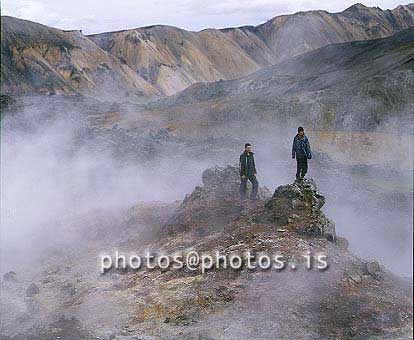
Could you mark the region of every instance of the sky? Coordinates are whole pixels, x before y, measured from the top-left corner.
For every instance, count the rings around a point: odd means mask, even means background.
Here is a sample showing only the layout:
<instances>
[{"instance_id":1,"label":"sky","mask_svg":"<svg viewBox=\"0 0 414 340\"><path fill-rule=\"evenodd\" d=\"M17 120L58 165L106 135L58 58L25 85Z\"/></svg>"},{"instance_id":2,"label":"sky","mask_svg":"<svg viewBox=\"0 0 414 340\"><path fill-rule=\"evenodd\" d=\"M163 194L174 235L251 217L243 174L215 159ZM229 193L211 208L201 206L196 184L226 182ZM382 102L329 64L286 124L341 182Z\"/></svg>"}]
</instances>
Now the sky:
<instances>
[{"instance_id":1,"label":"sky","mask_svg":"<svg viewBox=\"0 0 414 340\"><path fill-rule=\"evenodd\" d=\"M164 24L195 31L211 27L218 28L260 24L278 15L317 9L326 10L330 12L340 12L355 3L354 1L342 0L220 0L64 0L1 0L1 14L12 16L37 22L50 26L66 30L73 29L81 29L84 34L89 34L133 28L158 24ZM362 3L367 6L377 6L383 9L392 9L401 4L408 4L409 2L394 0L367 0Z\"/></svg>"}]
</instances>

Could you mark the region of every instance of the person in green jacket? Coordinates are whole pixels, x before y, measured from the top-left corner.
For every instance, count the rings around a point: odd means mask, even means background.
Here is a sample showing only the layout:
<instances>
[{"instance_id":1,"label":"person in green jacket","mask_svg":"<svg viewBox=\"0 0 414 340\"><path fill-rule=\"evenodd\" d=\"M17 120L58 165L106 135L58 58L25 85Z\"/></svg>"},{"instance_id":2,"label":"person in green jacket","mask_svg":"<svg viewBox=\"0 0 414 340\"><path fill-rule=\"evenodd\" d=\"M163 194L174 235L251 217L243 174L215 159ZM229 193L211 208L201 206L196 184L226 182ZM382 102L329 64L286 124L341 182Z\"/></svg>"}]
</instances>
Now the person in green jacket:
<instances>
[{"instance_id":1,"label":"person in green jacket","mask_svg":"<svg viewBox=\"0 0 414 340\"><path fill-rule=\"evenodd\" d=\"M246 143L244 152L240 156L240 175L241 179L240 188L240 196L242 200L246 200L247 184L248 179L251 182L252 186L250 197L251 200L255 200L257 196L258 188L259 185L256 177L257 173L255 165L254 157L254 153L252 151L252 147L250 143Z\"/></svg>"}]
</instances>

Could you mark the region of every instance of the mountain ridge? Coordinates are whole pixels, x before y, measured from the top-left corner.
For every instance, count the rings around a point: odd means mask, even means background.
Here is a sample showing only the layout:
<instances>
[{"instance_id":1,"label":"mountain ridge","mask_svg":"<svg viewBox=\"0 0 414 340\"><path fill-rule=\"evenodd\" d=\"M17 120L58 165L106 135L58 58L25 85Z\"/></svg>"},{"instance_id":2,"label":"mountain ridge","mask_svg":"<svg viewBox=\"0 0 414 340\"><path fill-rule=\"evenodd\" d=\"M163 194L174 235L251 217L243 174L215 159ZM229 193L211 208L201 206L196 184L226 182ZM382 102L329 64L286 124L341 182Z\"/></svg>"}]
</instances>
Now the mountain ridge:
<instances>
[{"instance_id":1,"label":"mountain ridge","mask_svg":"<svg viewBox=\"0 0 414 340\"><path fill-rule=\"evenodd\" d=\"M324 11L316 11L300 12L288 15L277 16L258 26L243 26L220 29L208 28L195 32L178 29L184 36L168 36L168 42L162 42L158 30L163 32L162 37L169 34L167 26L151 26L152 32L147 28L139 28L118 32L89 35L99 46L122 59L138 73L145 74L147 79L163 93L169 95L176 93L195 82L205 82L238 78L291 57L331 43L377 38L390 35L400 30L414 25L413 6L404 6L385 11L360 5L355 7L350 7L343 12L331 13ZM180 51L179 44L185 45L188 50ZM152 43L147 49L145 42L149 38ZM203 69L199 64L209 65ZM220 50L216 50L216 45L221 46ZM222 65L221 59L228 61ZM357 24L357 28L351 28ZM198 40L195 44L194 39Z\"/></svg>"},{"instance_id":2,"label":"mountain ridge","mask_svg":"<svg viewBox=\"0 0 414 340\"><path fill-rule=\"evenodd\" d=\"M1 46L2 56L1 65L2 93L7 94L41 93L50 94L77 94L112 97L113 93L120 95L128 93L140 96L151 96L159 94L158 90L124 65L111 55L97 46L89 39L76 30L64 31L26 20L2 16L1 35Z\"/></svg>"},{"instance_id":3,"label":"mountain ridge","mask_svg":"<svg viewBox=\"0 0 414 340\"><path fill-rule=\"evenodd\" d=\"M65 31L12 17L2 16L2 93L17 94L34 92L47 93L79 93L89 95L113 95L114 91L119 97L149 97L175 94L195 83L236 79L300 54L334 43L377 38L389 36L405 28L414 27L414 4L399 6L392 10L386 10L358 5L351 6L343 12L309 11L275 17L257 26L244 26L219 29L209 28L194 32L167 25L152 25L140 28L88 35L82 35L81 31ZM70 50L74 54L61 53L59 46L53 46L57 37L65 45L76 42L78 48ZM102 83L107 84L107 91L99 91ZM111 92L111 86L117 89ZM39 30L43 32L39 38Z\"/></svg>"},{"instance_id":4,"label":"mountain ridge","mask_svg":"<svg viewBox=\"0 0 414 340\"><path fill-rule=\"evenodd\" d=\"M331 44L295 57L278 64L259 70L247 76L232 80L193 84L186 89L173 96L163 98L149 106L152 111L159 112L166 117L175 117L175 123L184 122L191 116L191 122L197 121L201 125L214 122L223 117L237 117L237 121L244 122L259 119L263 122L293 125L304 124L315 130L325 129L332 130L373 130L389 125L389 129L399 120L406 122L407 128L412 129L410 119L414 105L412 98L414 75L412 66L414 51L414 28L410 28L390 37L371 40Z\"/></svg>"}]
</instances>

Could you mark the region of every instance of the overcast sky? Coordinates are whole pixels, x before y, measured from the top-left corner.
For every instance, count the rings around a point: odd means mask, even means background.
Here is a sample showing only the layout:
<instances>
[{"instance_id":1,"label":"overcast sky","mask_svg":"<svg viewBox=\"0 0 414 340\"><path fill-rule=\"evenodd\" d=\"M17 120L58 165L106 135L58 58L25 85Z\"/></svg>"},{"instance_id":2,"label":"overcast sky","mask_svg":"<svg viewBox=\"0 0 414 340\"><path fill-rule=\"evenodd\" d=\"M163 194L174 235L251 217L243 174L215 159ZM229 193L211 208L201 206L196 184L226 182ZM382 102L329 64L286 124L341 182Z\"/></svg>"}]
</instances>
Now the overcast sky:
<instances>
[{"instance_id":1,"label":"overcast sky","mask_svg":"<svg viewBox=\"0 0 414 340\"><path fill-rule=\"evenodd\" d=\"M345 0L224 0L1 0L1 10L2 14L30 20L61 29L82 29L85 34L104 32L146 26L156 24L165 24L179 27L189 30L199 30L209 27L214 27L218 28L247 25L256 25L266 21L275 16L313 9L321 9L333 12L341 11L356 2ZM410 1L403 2L396 0L368 0L363 2L365 6L377 6L383 9L391 9L396 7L400 4L408 4Z\"/></svg>"}]
</instances>

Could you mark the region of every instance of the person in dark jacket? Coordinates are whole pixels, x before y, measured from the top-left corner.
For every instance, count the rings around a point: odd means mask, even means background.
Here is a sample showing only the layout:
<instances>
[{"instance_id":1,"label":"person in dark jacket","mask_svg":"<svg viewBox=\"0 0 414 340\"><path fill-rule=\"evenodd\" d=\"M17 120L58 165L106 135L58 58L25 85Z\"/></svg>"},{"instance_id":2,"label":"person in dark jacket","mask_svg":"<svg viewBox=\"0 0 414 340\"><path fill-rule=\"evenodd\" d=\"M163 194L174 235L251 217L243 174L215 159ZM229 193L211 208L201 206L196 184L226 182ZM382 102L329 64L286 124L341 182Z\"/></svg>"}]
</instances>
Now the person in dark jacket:
<instances>
[{"instance_id":1,"label":"person in dark jacket","mask_svg":"<svg viewBox=\"0 0 414 340\"><path fill-rule=\"evenodd\" d=\"M258 189L258 182L256 177L257 173L255 165L254 157L254 153L252 151L252 147L250 143L245 143L245 150L240 156L240 175L241 179L240 188L240 195L242 200L246 200L247 184L248 179L251 182L252 186L250 197L251 200L255 200L257 195Z\"/></svg>"},{"instance_id":2,"label":"person in dark jacket","mask_svg":"<svg viewBox=\"0 0 414 340\"><path fill-rule=\"evenodd\" d=\"M297 135L294 137L292 149L292 158L297 160L297 166L296 179L298 180L303 179L307 172L308 168L308 159L312 158L311 150L308 138L304 133L303 127L299 127Z\"/></svg>"}]
</instances>

